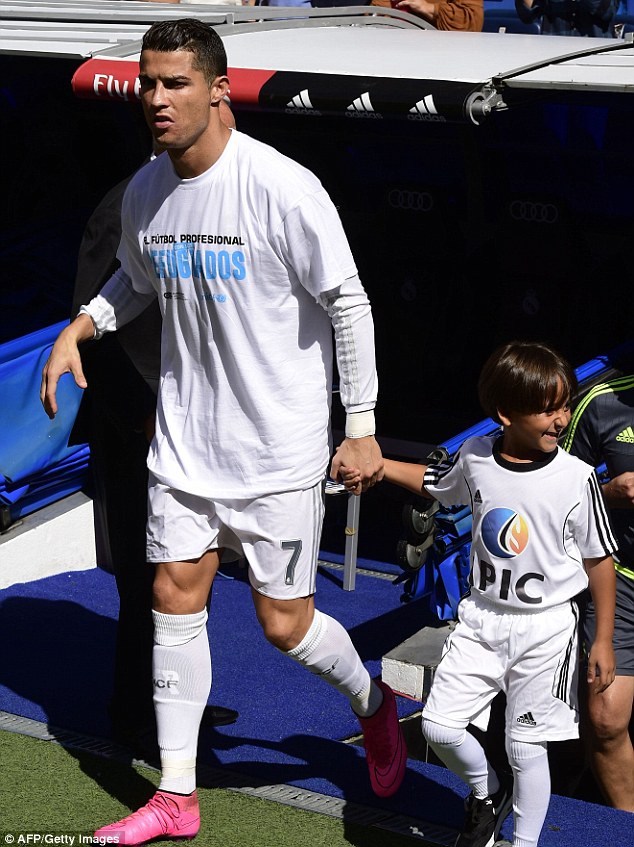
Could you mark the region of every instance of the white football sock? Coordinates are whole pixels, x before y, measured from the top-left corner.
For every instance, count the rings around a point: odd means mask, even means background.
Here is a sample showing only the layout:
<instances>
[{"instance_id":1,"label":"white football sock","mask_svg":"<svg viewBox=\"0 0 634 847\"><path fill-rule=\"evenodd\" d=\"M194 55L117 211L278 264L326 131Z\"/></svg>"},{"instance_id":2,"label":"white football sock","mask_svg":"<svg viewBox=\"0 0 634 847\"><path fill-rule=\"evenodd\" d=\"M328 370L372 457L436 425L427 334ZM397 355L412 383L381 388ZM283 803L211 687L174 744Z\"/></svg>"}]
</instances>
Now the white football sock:
<instances>
[{"instance_id":1,"label":"white football sock","mask_svg":"<svg viewBox=\"0 0 634 847\"><path fill-rule=\"evenodd\" d=\"M382 692L372 681L357 652L346 629L334 618L315 610L314 617L310 627L300 644L287 653L288 656L324 679L348 698L355 713L362 717L373 714L382 702Z\"/></svg>"},{"instance_id":2,"label":"white football sock","mask_svg":"<svg viewBox=\"0 0 634 847\"><path fill-rule=\"evenodd\" d=\"M546 816L550 800L551 788L550 773L547 752L547 742L524 742L507 739L506 748L508 757L514 776L514 832L513 847L536 847Z\"/></svg>"},{"instance_id":3,"label":"white football sock","mask_svg":"<svg viewBox=\"0 0 634 847\"><path fill-rule=\"evenodd\" d=\"M500 783L497 776L487 759L483 748L476 738L464 729L450 728L426 718L423 713L422 726L424 736L436 754L447 767L467 783L477 798L483 799L498 791Z\"/></svg>"},{"instance_id":4,"label":"white football sock","mask_svg":"<svg viewBox=\"0 0 634 847\"><path fill-rule=\"evenodd\" d=\"M207 609L199 613L187 615L170 615L153 611L154 629L153 670L154 700L162 773L159 789L189 795L196 789L196 761L199 727L211 688L211 657L206 627Z\"/></svg>"}]
</instances>

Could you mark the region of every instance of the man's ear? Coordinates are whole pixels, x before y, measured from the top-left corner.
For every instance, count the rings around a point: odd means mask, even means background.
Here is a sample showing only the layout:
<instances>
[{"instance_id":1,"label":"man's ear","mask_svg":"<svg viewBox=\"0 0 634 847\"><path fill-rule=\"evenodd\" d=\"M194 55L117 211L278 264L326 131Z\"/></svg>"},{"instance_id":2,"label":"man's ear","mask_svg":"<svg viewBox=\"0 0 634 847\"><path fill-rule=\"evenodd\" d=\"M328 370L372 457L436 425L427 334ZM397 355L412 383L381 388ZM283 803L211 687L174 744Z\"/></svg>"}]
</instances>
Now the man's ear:
<instances>
[{"instance_id":1,"label":"man's ear","mask_svg":"<svg viewBox=\"0 0 634 847\"><path fill-rule=\"evenodd\" d=\"M210 97L211 103L217 103L225 98L229 92L229 80L227 76L218 76L213 80L210 90Z\"/></svg>"}]
</instances>

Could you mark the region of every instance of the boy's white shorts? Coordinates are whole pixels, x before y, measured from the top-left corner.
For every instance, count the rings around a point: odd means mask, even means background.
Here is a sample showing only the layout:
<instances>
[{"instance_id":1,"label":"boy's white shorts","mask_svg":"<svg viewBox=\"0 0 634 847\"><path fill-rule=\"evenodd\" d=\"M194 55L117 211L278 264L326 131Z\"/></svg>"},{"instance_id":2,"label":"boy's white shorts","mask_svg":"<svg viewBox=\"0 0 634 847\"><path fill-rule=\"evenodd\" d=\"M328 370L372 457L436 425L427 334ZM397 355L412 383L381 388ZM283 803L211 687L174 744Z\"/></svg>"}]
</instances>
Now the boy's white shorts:
<instances>
[{"instance_id":1,"label":"boy's white shorts","mask_svg":"<svg viewBox=\"0 0 634 847\"><path fill-rule=\"evenodd\" d=\"M573 601L539 612L506 612L473 594L461 600L458 610L459 622L446 640L424 711L424 717L448 727L463 728L484 712L500 690L506 693L506 736L511 739L530 742L563 740L578 737L578 701L577 694L578 658L578 615L576 605Z\"/></svg>"},{"instance_id":2,"label":"boy's white shorts","mask_svg":"<svg viewBox=\"0 0 634 847\"><path fill-rule=\"evenodd\" d=\"M150 475L147 533L147 559L152 563L195 560L208 551L222 548L248 560L250 582L255 590L274 599L292 599L309 596L315 592L317 563L324 513L324 484L320 483L309 489L272 494L260 498L240 500L211 500L174 489L164 485Z\"/></svg>"}]
</instances>

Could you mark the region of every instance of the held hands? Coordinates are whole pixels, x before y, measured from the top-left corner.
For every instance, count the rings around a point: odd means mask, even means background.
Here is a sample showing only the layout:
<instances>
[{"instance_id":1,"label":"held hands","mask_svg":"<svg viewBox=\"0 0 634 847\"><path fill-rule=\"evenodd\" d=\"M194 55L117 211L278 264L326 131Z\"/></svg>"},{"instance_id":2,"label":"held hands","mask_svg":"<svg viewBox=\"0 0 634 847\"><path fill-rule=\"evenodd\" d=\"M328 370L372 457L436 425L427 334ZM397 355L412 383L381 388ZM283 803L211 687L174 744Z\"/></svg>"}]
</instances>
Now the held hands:
<instances>
[{"instance_id":1,"label":"held hands","mask_svg":"<svg viewBox=\"0 0 634 847\"><path fill-rule=\"evenodd\" d=\"M49 418L53 419L58 411L56 395L59 380L64 373L72 373L76 383L82 390L88 386L83 371L78 346L79 342L93 337L94 331L92 320L83 313L61 332L54 344L48 359L43 369L40 392L40 399Z\"/></svg>"},{"instance_id":2,"label":"held hands","mask_svg":"<svg viewBox=\"0 0 634 847\"><path fill-rule=\"evenodd\" d=\"M338 448L332 461L330 472L330 477L336 481L343 483L347 491L356 495L360 494L383 479L384 472L383 459L380 448L373 435L361 438L346 438Z\"/></svg>"},{"instance_id":3,"label":"held hands","mask_svg":"<svg viewBox=\"0 0 634 847\"><path fill-rule=\"evenodd\" d=\"M347 492L358 495L362 492L363 488L360 469L352 468L342 468L339 477Z\"/></svg>"},{"instance_id":4,"label":"held hands","mask_svg":"<svg viewBox=\"0 0 634 847\"><path fill-rule=\"evenodd\" d=\"M592 646L588 659L587 682L593 692L599 693L607 689L613 683L615 676L615 669L616 663L613 648L611 642L603 643L595 641Z\"/></svg>"}]
</instances>

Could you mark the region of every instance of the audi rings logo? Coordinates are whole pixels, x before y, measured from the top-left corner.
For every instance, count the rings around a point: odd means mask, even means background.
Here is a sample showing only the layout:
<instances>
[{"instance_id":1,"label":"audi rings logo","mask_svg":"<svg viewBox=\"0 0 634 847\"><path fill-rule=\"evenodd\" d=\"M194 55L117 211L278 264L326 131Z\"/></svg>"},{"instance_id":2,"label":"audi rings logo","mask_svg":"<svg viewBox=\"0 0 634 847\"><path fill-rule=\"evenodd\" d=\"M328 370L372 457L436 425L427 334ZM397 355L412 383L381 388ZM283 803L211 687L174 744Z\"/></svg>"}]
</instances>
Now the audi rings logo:
<instances>
[{"instance_id":1,"label":"audi rings logo","mask_svg":"<svg viewBox=\"0 0 634 847\"><path fill-rule=\"evenodd\" d=\"M434 205L434 198L429 192L425 192L406 190L392 189L388 195L388 203L392 208L415 212L430 212Z\"/></svg>"},{"instance_id":2,"label":"audi rings logo","mask_svg":"<svg viewBox=\"0 0 634 847\"><path fill-rule=\"evenodd\" d=\"M552 224L556 223L559 217L559 210L555 204L547 202L519 200L516 200L510 203L510 214L513 219L519 221L547 224Z\"/></svg>"}]
</instances>

